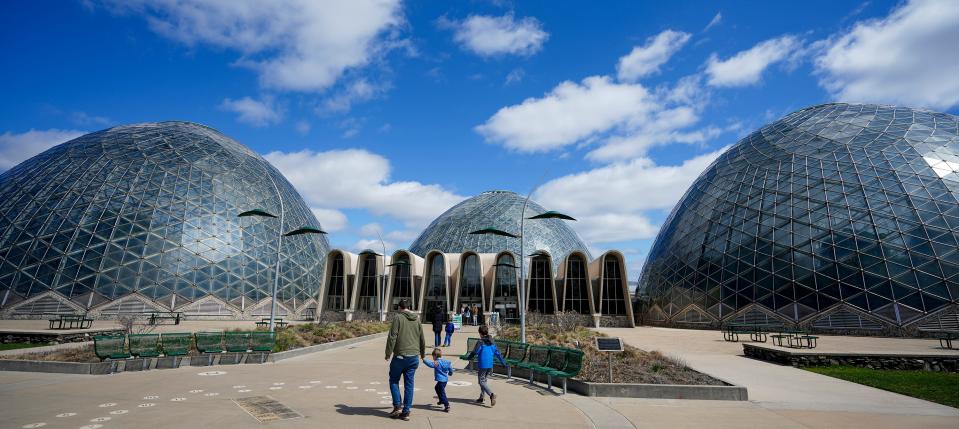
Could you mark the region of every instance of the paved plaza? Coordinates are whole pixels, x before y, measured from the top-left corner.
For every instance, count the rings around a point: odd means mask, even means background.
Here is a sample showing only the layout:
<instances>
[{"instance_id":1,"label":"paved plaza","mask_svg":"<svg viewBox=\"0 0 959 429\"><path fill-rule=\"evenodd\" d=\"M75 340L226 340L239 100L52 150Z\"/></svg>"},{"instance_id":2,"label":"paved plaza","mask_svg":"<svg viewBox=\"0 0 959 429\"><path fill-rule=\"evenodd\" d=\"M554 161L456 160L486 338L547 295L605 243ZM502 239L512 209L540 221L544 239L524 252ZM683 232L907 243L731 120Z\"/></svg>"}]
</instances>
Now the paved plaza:
<instances>
[{"instance_id":1,"label":"paved plaza","mask_svg":"<svg viewBox=\"0 0 959 429\"><path fill-rule=\"evenodd\" d=\"M602 330L644 349L659 350L686 360L692 367L749 388L750 402L595 398L551 393L539 386L530 388L525 382L495 377L491 385L500 398L495 408L471 403L479 395L473 371L457 371L447 389L453 408L448 415L435 406L432 371L422 365L417 373L417 392L410 422L394 421L385 416L392 408L388 391L382 338L354 345L264 365L230 365L93 376L15 372L0 372L0 427L93 428L219 427L242 428L264 427L375 427L466 428L492 427L527 428L748 428L752 427L813 428L859 427L873 429L911 427L936 428L959 428L959 410L783 366L774 365L741 357L741 345L723 342L719 332L646 328ZM270 397L303 417L261 423L233 401L251 397ZM467 327L466 332L455 334L450 356L463 352L466 337L475 335L475 328ZM463 362L453 358L455 367L462 368Z\"/></svg>"}]
</instances>

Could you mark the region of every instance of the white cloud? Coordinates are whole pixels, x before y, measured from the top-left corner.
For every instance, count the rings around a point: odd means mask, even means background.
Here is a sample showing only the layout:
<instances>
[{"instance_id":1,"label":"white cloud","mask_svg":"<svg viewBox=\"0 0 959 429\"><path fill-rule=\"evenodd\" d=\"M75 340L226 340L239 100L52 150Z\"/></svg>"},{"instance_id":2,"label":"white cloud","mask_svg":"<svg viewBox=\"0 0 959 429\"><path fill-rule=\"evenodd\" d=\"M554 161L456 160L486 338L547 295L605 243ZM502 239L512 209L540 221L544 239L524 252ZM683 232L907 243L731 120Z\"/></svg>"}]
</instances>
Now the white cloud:
<instances>
[{"instance_id":1,"label":"white cloud","mask_svg":"<svg viewBox=\"0 0 959 429\"><path fill-rule=\"evenodd\" d=\"M311 206L329 209L364 209L376 215L385 215L398 219L411 228L424 226L441 213L465 198L447 190L438 185L425 184L413 181L390 181L390 160L364 150L351 149L320 152L305 150L291 153L271 152L264 157L281 171Z\"/></svg>"},{"instance_id":2,"label":"white cloud","mask_svg":"<svg viewBox=\"0 0 959 429\"><path fill-rule=\"evenodd\" d=\"M371 100L386 91L387 87L382 85L376 85L371 83L365 79L358 79L348 85L336 95L326 100L317 112L322 114L327 112L342 113L348 112L355 103Z\"/></svg>"},{"instance_id":3,"label":"white cloud","mask_svg":"<svg viewBox=\"0 0 959 429\"><path fill-rule=\"evenodd\" d=\"M387 255L390 255L397 247L395 243L385 240L382 242L378 239L372 238L374 239L360 239L350 248L357 253L365 250L372 250L377 253L382 253L385 245Z\"/></svg>"},{"instance_id":4,"label":"white cloud","mask_svg":"<svg viewBox=\"0 0 959 429\"><path fill-rule=\"evenodd\" d=\"M639 83L617 83L607 76L595 76L584 79L580 84L568 81L561 83L542 98L530 98L517 105L502 108L476 130L488 140L521 152L544 152L583 142L596 143L599 147L589 152L586 157L595 161L614 161L644 155L650 147L674 143L700 143L716 137L721 130L710 128L699 130L688 130L700 120L698 113L705 103L705 98L697 94L703 90L695 80L681 80L682 89L671 89L651 93Z\"/></svg>"},{"instance_id":5,"label":"white cloud","mask_svg":"<svg viewBox=\"0 0 959 429\"><path fill-rule=\"evenodd\" d=\"M859 22L849 31L824 43L824 49L815 60L816 69L822 76L821 83L836 99L845 101L890 103L944 109L959 105L959 32L959 2L952 0L925 0L908 2L895 9L886 18Z\"/></svg>"},{"instance_id":6,"label":"white cloud","mask_svg":"<svg viewBox=\"0 0 959 429\"><path fill-rule=\"evenodd\" d=\"M551 180L536 190L533 198L545 207L567 213L579 219L576 229L589 242L611 242L653 238L658 229L649 222L648 211L671 209L692 183L724 149L701 155L685 161L679 165L658 165L649 158L638 158L628 162L616 163L584 172L568 175Z\"/></svg>"},{"instance_id":7,"label":"white cloud","mask_svg":"<svg viewBox=\"0 0 959 429\"><path fill-rule=\"evenodd\" d=\"M687 43L691 35L687 33L670 30L666 30L653 37L648 38L645 45L634 47L629 54L620 58L617 67L618 78L622 81L634 82L643 77L659 72L661 66L665 63L680 49Z\"/></svg>"},{"instance_id":8,"label":"white cloud","mask_svg":"<svg viewBox=\"0 0 959 429\"><path fill-rule=\"evenodd\" d=\"M516 68L508 73L505 79L505 85L508 85L521 82L525 75L524 69L520 68Z\"/></svg>"},{"instance_id":9,"label":"white cloud","mask_svg":"<svg viewBox=\"0 0 959 429\"><path fill-rule=\"evenodd\" d=\"M17 134L6 132L0 135L0 172L11 168L23 161L52 147L85 134L85 131L52 129L44 130L36 130L32 129L26 132Z\"/></svg>"},{"instance_id":10,"label":"white cloud","mask_svg":"<svg viewBox=\"0 0 959 429\"><path fill-rule=\"evenodd\" d=\"M759 43L748 50L742 51L727 59L721 61L715 53L711 55L706 64L707 81L709 85L720 87L739 87L752 85L757 83L761 80L762 74L770 65L790 58L801 46L801 42L793 36L787 35L781 37L767 40Z\"/></svg>"},{"instance_id":11,"label":"white cloud","mask_svg":"<svg viewBox=\"0 0 959 429\"><path fill-rule=\"evenodd\" d=\"M585 79L579 84L569 81L562 82L542 98L527 98L521 104L502 108L483 124L477 127L477 131L484 135L488 140L498 142L511 149L530 152L545 151L565 146L626 123L633 118L645 115L656 107L647 90L639 84L625 84L615 83L605 76L593 76Z\"/></svg>"},{"instance_id":12,"label":"white cloud","mask_svg":"<svg viewBox=\"0 0 959 429\"><path fill-rule=\"evenodd\" d=\"M305 120L301 120L296 122L295 129L299 135L305 135L309 133L311 129L311 123Z\"/></svg>"},{"instance_id":13,"label":"white cloud","mask_svg":"<svg viewBox=\"0 0 959 429\"><path fill-rule=\"evenodd\" d=\"M324 230L328 232L333 232L342 230L348 226L348 221L345 214L338 210L333 209L315 208L316 207L310 209L320 222Z\"/></svg>"},{"instance_id":14,"label":"white cloud","mask_svg":"<svg viewBox=\"0 0 959 429\"><path fill-rule=\"evenodd\" d=\"M440 27L454 30L454 40L465 49L484 57L503 55L531 55L539 51L550 35L543 30L540 22L534 18L528 17L516 21L511 13L500 17L495 16L473 15L462 21L453 21L443 17L438 21Z\"/></svg>"},{"instance_id":15,"label":"white cloud","mask_svg":"<svg viewBox=\"0 0 959 429\"><path fill-rule=\"evenodd\" d=\"M70 112L69 117L70 121L79 126L107 126L113 123L108 117L91 115L81 111Z\"/></svg>"},{"instance_id":16,"label":"white cloud","mask_svg":"<svg viewBox=\"0 0 959 429\"><path fill-rule=\"evenodd\" d=\"M282 114L271 97L265 97L260 100L256 100L248 96L236 100L228 98L224 99L220 106L222 110L233 112L239 114L237 121L256 127L261 127L277 123L282 120Z\"/></svg>"},{"instance_id":17,"label":"white cloud","mask_svg":"<svg viewBox=\"0 0 959 429\"><path fill-rule=\"evenodd\" d=\"M121 12L131 11L145 15L152 30L163 36L192 47L203 44L239 51L241 56L235 63L258 72L261 84L266 87L294 91L321 91L335 83L345 71L366 66L379 54L399 45L396 34L404 22L400 0L354 0L341 2L305 0L273 1L255 0L107 0L113 10Z\"/></svg>"},{"instance_id":18,"label":"white cloud","mask_svg":"<svg viewBox=\"0 0 959 429\"><path fill-rule=\"evenodd\" d=\"M367 236L371 236L379 234L382 234L383 228L379 223L369 223L362 226L359 231L361 235Z\"/></svg>"},{"instance_id":19,"label":"white cloud","mask_svg":"<svg viewBox=\"0 0 959 429\"><path fill-rule=\"evenodd\" d=\"M721 12L717 12L716 14L702 31L704 32L708 31L721 23L723 18Z\"/></svg>"}]
</instances>

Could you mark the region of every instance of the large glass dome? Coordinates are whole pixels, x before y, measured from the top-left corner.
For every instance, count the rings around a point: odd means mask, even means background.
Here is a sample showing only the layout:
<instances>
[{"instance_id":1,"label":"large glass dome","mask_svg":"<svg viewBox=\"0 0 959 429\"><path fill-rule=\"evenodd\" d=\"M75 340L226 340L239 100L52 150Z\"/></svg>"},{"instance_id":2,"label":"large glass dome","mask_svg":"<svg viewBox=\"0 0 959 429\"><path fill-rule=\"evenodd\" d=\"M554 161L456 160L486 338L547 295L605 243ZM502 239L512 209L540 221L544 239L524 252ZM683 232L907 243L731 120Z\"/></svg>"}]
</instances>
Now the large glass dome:
<instances>
[{"instance_id":1,"label":"large glass dome","mask_svg":"<svg viewBox=\"0 0 959 429\"><path fill-rule=\"evenodd\" d=\"M304 226L320 226L297 192L272 165L246 147L208 127L187 122L164 122L120 126L86 135L47 150L0 175L0 305L7 308L36 295L52 291L85 309L134 294L162 308L176 308L211 295L240 310L270 297L278 256L282 262L278 296L292 310L315 297L329 244L325 238L311 233L282 239L282 249L276 248L281 233ZM236 217L240 212L259 208L283 218L283 225L276 219L261 217Z\"/></svg>"},{"instance_id":2,"label":"large glass dome","mask_svg":"<svg viewBox=\"0 0 959 429\"><path fill-rule=\"evenodd\" d=\"M745 137L719 157L693 184L667 219L651 250L639 281L651 296L650 319L658 322L715 323L726 320L775 319L820 328L877 329L938 324L940 314L955 313L959 284L959 116L897 107L872 105L828 104L799 110Z\"/></svg>"},{"instance_id":3,"label":"large glass dome","mask_svg":"<svg viewBox=\"0 0 959 429\"><path fill-rule=\"evenodd\" d=\"M525 198L509 191L488 191L466 200L452 207L433 221L411 245L410 251L421 256L434 249L449 253L472 251L480 253L496 253L509 250L519 255L520 239L488 234L472 236L469 232L486 228L494 228L518 235L520 231L520 213L523 208ZM590 256L587 248L566 222L558 219L543 219L539 220L527 220L525 226L525 254L528 255L537 250L544 250L550 253L554 265L559 264L572 251L579 250ZM530 200L525 217L529 217L545 212L544 208Z\"/></svg>"}]
</instances>

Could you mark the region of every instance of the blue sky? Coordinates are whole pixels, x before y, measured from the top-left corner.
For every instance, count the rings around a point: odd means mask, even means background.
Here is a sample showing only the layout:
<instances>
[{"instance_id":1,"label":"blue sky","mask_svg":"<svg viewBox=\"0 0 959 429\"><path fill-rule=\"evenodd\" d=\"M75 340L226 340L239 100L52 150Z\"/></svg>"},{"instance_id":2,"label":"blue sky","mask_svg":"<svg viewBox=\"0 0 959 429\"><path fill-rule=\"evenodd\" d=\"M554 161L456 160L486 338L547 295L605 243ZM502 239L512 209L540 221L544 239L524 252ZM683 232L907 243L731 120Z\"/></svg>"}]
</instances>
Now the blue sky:
<instances>
[{"instance_id":1,"label":"blue sky","mask_svg":"<svg viewBox=\"0 0 959 429\"><path fill-rule=\"evenodd\" d=\"M269 2L265 1L133 0L66 2L3 2L0 24L4 79L0 81L0 171L81 133L120 124L179 119L207 124L265 155L294 183L328 231L333 245L354 249L378 246L377 231L392 249L405 247L431 219L459 200L488 189L508 189L524 194L534 188L538 202L580 218L573 226L594 250L617 248L625 251L634 281L659 226L689 184L723 148L764 124L810 104L834 101L890 103L956 113L959 102L959 3L950 1L658 2L403 2L384 0Z\"/></svg>"}]
</instances>

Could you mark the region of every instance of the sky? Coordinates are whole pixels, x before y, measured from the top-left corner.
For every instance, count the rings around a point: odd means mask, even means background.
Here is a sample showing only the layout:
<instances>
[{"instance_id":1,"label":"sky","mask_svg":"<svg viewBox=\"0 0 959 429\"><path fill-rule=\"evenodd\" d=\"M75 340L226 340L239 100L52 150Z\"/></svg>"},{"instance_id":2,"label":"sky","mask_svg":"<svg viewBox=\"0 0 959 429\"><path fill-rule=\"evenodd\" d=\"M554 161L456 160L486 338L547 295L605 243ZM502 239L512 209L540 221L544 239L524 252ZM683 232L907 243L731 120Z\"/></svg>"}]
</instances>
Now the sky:
<instances>
[{"instance_id":1,"label":"sky","mask_svg":"<svg viewBox=\"0 0 959 429\"><path fill-rule=\"evenodd\" d=\"M78 135L122 124L183 119L208 125L257 151L286 175L318 217L333 246L355 250L380 247L380 236L389 251L407 247L431 220L459 201L486 190L503 189L532 195L542 206L577 217L571 225L596 254L611 248L625 253L631 281L635 281L660 226L691 183L725 148L765 124L806 106L836 101L894 104L958 114L959 106L959 1L650 2L315 0L200 0L2 1L0 15L0 172Z\"/></svg>"}]
</instances>

